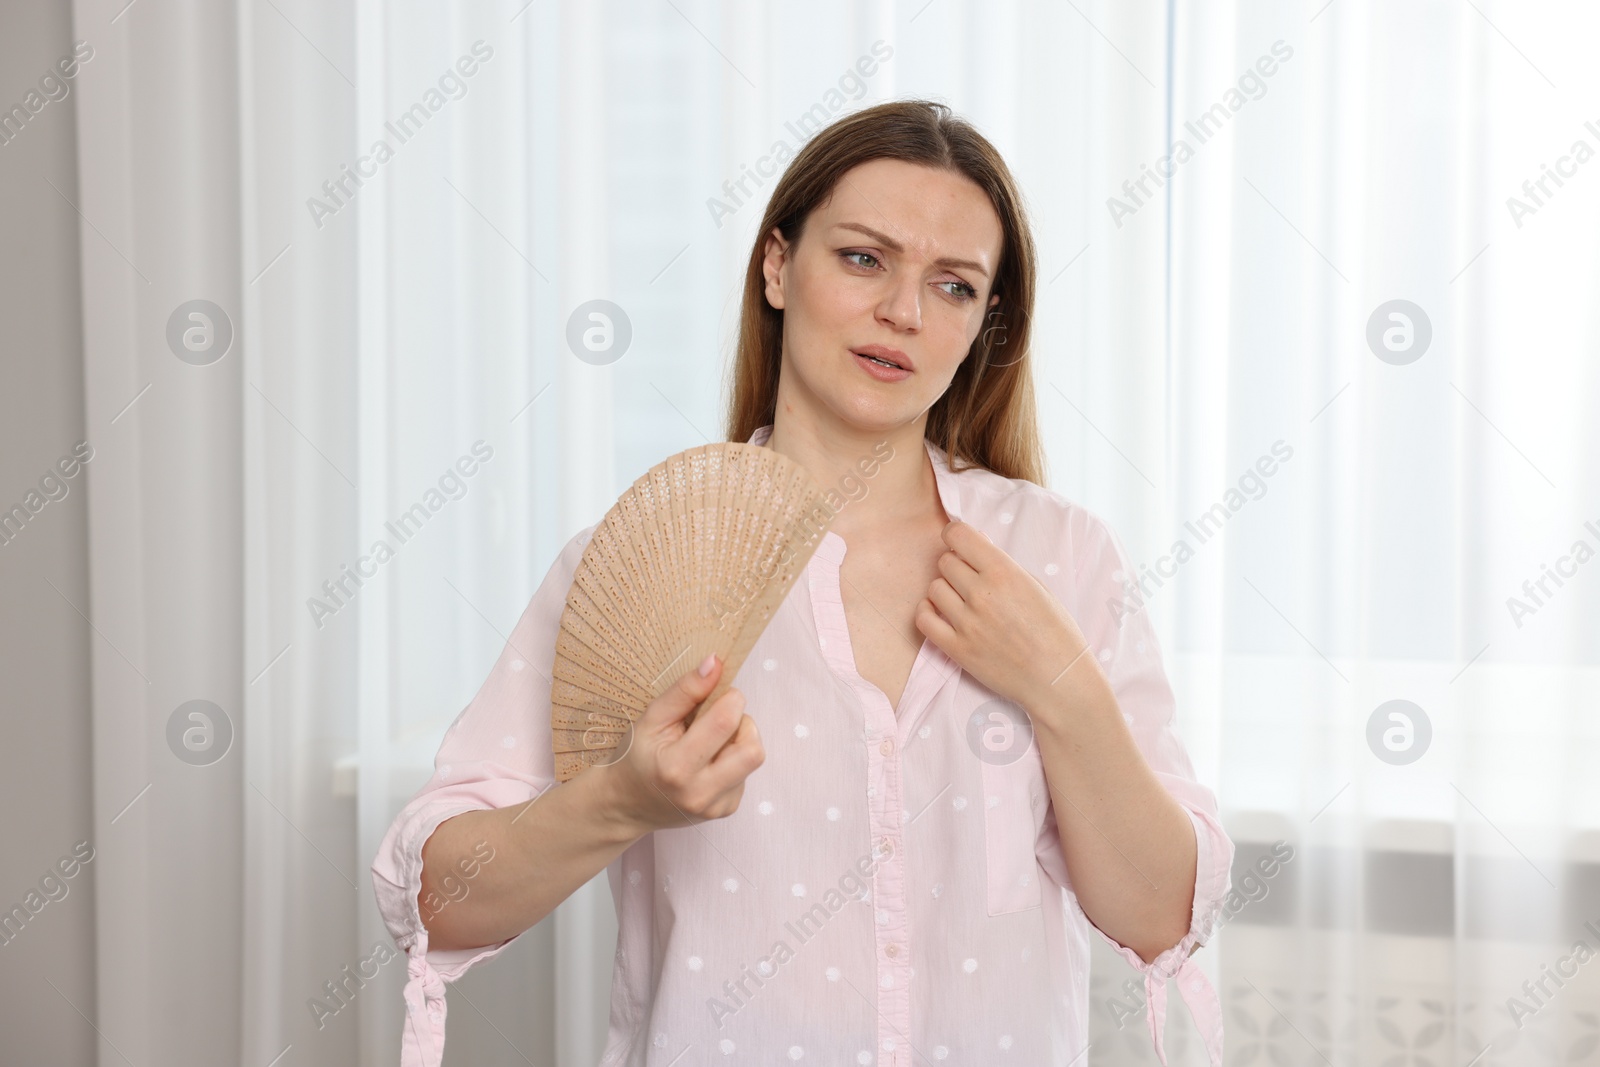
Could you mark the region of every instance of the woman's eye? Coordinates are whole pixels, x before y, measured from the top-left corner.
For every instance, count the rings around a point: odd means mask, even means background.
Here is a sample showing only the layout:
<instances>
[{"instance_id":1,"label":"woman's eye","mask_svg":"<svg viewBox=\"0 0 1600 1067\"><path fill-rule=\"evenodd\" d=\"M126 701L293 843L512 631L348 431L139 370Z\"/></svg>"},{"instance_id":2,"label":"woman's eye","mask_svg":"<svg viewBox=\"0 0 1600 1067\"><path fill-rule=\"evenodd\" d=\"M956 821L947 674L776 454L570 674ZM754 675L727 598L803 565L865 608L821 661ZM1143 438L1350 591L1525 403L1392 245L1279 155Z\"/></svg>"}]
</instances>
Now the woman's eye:
<instances>
[{"instance_id":1,"label":"woman's eye","mask_svg":"<svg viewBox=\"0 0 1600 1067\"><path fill-rule=\"evenodd\" d=\"M841 257L859 267L866 269L872 269L880 264L877 257L870 253L859 251L846 251L839 253ZM964 301L977 298L977 290L969 284L959 280L951 281L935 283L939 286L954 286L956 291L946 290L951 296ZM870 262L859 262L865 260Z\"/></svg>"}]
</instances>

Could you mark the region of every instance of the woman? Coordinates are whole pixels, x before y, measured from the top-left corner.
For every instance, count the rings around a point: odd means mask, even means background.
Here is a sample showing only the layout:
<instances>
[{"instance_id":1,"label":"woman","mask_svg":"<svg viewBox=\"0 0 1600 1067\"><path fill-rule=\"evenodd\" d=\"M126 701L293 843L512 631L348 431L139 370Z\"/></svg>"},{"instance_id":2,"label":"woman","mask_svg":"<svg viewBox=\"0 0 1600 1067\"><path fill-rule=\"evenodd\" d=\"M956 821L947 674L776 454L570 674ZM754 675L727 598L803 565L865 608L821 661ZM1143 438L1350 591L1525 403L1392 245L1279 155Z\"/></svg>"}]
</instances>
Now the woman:
<instances>
[{"instance_id":1,"label":"woman","mask_svg":"<svg viewBox=\"0 0 1600 1067\"><path fill-rule=\"evenodd\" d=\"M553 788L549 677L563 601L592 526L576 534L552 566L483 687L445 736L434 777L396 818L372 867L384 916L409 961L406 1063L438 1063L444 1034L444 983L499 950L605 868L620 920L605 1067L683 1063L1078 1064L1088 1043L1088 931L1093 927L1145 975L1149 1025L1160 1057L1166 978L1176 976L1214 1064L1221 1061L1221 1016L1214 991L1188 957L1209 933L1226 890L1233 848L1173 729L1174 700L1147 617L1126 607L1122 577L1133 570L1114 533L1096 516L1043 487L1028 346L1036 264L1016 184L991 144L940 104L908 100L865 109L819 132L791 162L775 189L748 264L728 437L773 448L803 465L845 504L724 696L684 726L685 715L719 682L722 666L711 656L650 705L622 756Z\"/></svg>"}]
</instances>

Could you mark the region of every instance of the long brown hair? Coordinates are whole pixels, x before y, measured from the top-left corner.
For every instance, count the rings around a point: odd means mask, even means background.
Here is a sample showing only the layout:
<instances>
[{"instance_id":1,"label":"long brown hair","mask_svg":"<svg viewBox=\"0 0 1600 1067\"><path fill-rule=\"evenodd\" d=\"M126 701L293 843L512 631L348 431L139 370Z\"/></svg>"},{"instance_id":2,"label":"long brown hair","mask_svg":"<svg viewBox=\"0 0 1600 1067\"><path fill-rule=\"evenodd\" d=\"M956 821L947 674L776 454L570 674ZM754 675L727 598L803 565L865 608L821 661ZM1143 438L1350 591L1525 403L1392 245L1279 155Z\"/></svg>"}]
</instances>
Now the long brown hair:
<instances>
[{"instance_id":1,"label":"long brown hair","mask_svg":"<svg viewBox=\"0 0 1600 1067\"><path fill-rule=\"evenodd\" d=\"M924 435L947 453L952 471L980 465L1003 476L1044 484L1044 457L1038 434L1029 348L1036 273L1035 249L1020 192L999 153L982 134L939 102L915 99L888 102L858 111L819 131L790 162L774 189L757 233L746 273L732 391L725 417L728 441L746 442L758 427L774 423L781 358L782 312L767 304L763 271L764 247L775 226L790 243L799 239L810 212L831 194L840 178L855 166L875 159L891 158L952 171L972 180L987 193L1003 227L1003 242L993 290L1001 299L986 311L985 325L943 395L930 407Z\"/></svg>"}]
</instances>

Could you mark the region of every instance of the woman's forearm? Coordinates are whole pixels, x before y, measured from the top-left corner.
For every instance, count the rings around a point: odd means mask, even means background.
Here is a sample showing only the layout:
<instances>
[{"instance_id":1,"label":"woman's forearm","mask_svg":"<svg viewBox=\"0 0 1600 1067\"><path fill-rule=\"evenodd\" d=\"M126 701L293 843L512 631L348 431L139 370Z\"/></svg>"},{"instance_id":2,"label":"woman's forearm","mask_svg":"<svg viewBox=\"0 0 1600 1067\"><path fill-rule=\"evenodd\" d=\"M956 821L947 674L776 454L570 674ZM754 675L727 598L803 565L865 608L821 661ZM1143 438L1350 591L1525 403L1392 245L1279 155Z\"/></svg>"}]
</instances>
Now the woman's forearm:
<instances>
[{"instance_id":1,"label":"woman's forearm","mask_svg":"<svg viewBox=\"0 0 1600 1067\"><path fill-rule=\"evenodd\" d=\"M730 687L686 728L683 720L704 702L721 678L722 660L709 656L653 700L633 726L631 739L618 761L588 768L564 784L549 787L529 804L464 813L440 824L422 847L423 867L418 902L431 947L447 950L496 945L536 924L646 833L728 816L737 810L745 780L766 758L754 720L744 712L744 694Z\"/></svg>"},{"instance_id":2,"label":"woman's forearm","mask_svg":"<svg viewBox=\"0 0 1600 1067\"><path fill-rule=\"evenodd\" d=\"M550 787L530 804L463 813L440 824L424 844L419 910L429 936L430 949L454 949L496 945L535 925L645 833L620 816L609 795L608 766L592 767L569 781Z\"/></svg>"},{"instance_id":3,"label":"woman's forearm","mask_svg":"<svg viewBox=\"0 0 1600 1067\"><path fill-rule=\"evenodd\" d=\"M1189 929L1196 875L1197 851L1193 825L1183 807L1166 791L1141 754L1102 673L1086 670L1079 679L1070 674L1028 707L1054 805L1065 862L1079 903L1098 928L1148 962L1180 940Z\"/></svg>"}]
</instances>

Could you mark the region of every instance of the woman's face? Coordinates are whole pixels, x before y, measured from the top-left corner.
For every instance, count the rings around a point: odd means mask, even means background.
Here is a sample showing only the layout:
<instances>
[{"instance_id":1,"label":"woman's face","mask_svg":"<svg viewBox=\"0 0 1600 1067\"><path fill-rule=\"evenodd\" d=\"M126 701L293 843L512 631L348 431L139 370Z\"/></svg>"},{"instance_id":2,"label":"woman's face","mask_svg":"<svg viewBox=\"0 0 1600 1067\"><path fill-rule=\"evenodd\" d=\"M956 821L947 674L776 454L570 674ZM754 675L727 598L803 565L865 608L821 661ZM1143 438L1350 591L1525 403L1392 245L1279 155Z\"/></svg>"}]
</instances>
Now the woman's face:
<instances>
[{"instance_id":1,"label":"woman's face","mask_svg":"<svg viewBox=\"0 0 1600 1067\"><path fill-rule=\"evenodd\" d=\"M922 416L944 392L985 324L985 314L999 299L991 291L1004 237L1000 220L983 189L959 173L891 159L877 159L848 170L827 200L813 210L796 242L786 243L775 227L768 238L764 263L767 301L783 313L783 360L778 397L779 411L809 408L807 421L823 427L838 421L868 434L898 428ZM900 365L900 371L873 363L872 355Z\"/></svg>"}]
</instances>

